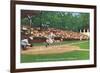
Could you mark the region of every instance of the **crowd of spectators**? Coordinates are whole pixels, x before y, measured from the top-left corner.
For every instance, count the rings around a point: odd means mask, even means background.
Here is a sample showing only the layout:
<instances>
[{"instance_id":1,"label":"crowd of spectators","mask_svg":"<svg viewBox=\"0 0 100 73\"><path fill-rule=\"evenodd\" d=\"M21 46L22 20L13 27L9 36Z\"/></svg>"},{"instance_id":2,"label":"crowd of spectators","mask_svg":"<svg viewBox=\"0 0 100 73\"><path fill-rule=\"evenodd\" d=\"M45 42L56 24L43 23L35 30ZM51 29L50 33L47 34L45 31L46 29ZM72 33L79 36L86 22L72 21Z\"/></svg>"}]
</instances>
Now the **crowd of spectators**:
<instances>
[{"instance_id":1,"label":"crowd of spectators","mask_svg":"<svg viewBox=\"0 0 100 73\"><path fill-rule=\"evenodd\" d=\"M26 34L31 33L32 37L33 35L33 39L35 37L42 37L46 38L49 34L51 31L55 36L56 37L60 37L65 40L72 40L70 39L77 40L86 40L90 38L88 36L83 34L79 32L70 31L66 30L57 29L53 28L49 28L46 30L42 30L38 27L39 28L31 28L31 32L30 33L30 29L27 29L27 32L25 32ZM26 31L26 30L25 29L25 31Z\"/></svg>"}]
</instances>

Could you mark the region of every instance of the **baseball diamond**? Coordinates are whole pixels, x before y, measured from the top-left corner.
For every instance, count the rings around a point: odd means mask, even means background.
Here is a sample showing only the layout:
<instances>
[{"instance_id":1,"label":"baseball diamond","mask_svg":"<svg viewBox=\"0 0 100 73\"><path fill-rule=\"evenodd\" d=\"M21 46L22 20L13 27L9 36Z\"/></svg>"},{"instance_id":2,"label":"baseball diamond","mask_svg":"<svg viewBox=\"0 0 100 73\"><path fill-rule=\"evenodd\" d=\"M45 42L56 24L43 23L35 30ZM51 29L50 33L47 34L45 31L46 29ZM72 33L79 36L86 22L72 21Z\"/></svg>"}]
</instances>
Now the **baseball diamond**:
<instances>
[{"instance_id":1,"label":"baseball diamond","mask_svg":"<svg viewBox=\"0 0 100 73\"><path fill-rule=\"evenodd\" d=\"M90 44L89 46L90 41L90 37L89 20L89 13L73 12L67 12L61 11L63 12L57 11L47 11L29 10L21 10L21 44L21 62L35 62L56 61L73 60L85 60L89 59L90 55L89 54L90 48L89 50Z\"/></svg>"}]
</instances>

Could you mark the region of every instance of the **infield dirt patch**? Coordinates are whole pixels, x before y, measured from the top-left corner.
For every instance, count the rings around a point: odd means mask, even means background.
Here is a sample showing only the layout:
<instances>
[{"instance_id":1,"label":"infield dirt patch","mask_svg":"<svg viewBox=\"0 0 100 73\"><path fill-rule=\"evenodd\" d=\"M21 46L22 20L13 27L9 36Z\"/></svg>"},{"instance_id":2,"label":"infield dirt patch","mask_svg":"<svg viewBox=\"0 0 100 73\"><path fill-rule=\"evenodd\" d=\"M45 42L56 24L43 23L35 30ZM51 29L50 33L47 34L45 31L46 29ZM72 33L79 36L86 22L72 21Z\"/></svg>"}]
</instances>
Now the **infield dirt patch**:
<instances>
[{"instance_id":1,"label":"infield dirt patch","mask_svg":"<svg viewBox=\"0 0 100 73\"><path fill-rule=\"evenodd\" d=\"M22 49L21 54L31 54L35 55L42 54L54 54L68 52L78 50L80 50L80 48L76 46L66 45L59 45L55 46L47 46L49 47L41 46L36 46L29 48L27 50L23 50Z\"/></svg>"}]
</instances>

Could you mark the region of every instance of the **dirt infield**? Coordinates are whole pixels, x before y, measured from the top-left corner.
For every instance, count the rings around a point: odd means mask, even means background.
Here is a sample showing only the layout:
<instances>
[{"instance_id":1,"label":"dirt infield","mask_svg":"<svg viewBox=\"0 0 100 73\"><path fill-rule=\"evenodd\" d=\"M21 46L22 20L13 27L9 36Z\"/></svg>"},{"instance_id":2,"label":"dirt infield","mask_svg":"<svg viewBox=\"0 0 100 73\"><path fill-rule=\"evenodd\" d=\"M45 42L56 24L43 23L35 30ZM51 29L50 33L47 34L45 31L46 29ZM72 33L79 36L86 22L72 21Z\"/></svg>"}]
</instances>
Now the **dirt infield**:
<instances>
[{"instance_id":1,"label":"dirt infield","mask_svg":"<svg viewBox=\"0 0 100 73\"><path fill-rule=\"evenodd\" d=\"M21 54L31 54L35 55L42 54L54 54L68 52L78 50L80 50L80 48L76 46L64 45L59 45L55 46L47 46L49 47L41 46L36 46L29 48L27 50L23 50L22 49Z\"/></svg>"}]
</instances>

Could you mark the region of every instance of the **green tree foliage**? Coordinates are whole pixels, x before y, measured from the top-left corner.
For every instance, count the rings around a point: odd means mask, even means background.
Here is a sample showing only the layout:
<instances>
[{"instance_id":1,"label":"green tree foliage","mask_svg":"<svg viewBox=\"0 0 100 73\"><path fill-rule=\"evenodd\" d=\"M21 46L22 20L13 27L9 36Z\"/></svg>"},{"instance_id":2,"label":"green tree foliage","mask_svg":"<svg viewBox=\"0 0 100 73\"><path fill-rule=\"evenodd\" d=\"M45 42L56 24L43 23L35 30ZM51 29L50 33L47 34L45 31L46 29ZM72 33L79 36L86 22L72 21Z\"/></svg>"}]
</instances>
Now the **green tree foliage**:
<instances>
[{"instance_id":1,"label":"green tree foliage","mask_svg":"<svg viewBox=\"0 0 100 73\"><path fill-rule=\"evenodd\" d=\"M89 13L85 13L71 12L64 12L50 11L40 11L39 14L32 16L32 26L35 27L40 27L42 24L49 25L49 27L50 27L53 28L51 27L65 30L70 30L79 32L80 29L89 29ZM21 21L21 24L24 25L29 25L29 21L27 17L25 19L24 17Z\"/></svg>"}]
</instances>

